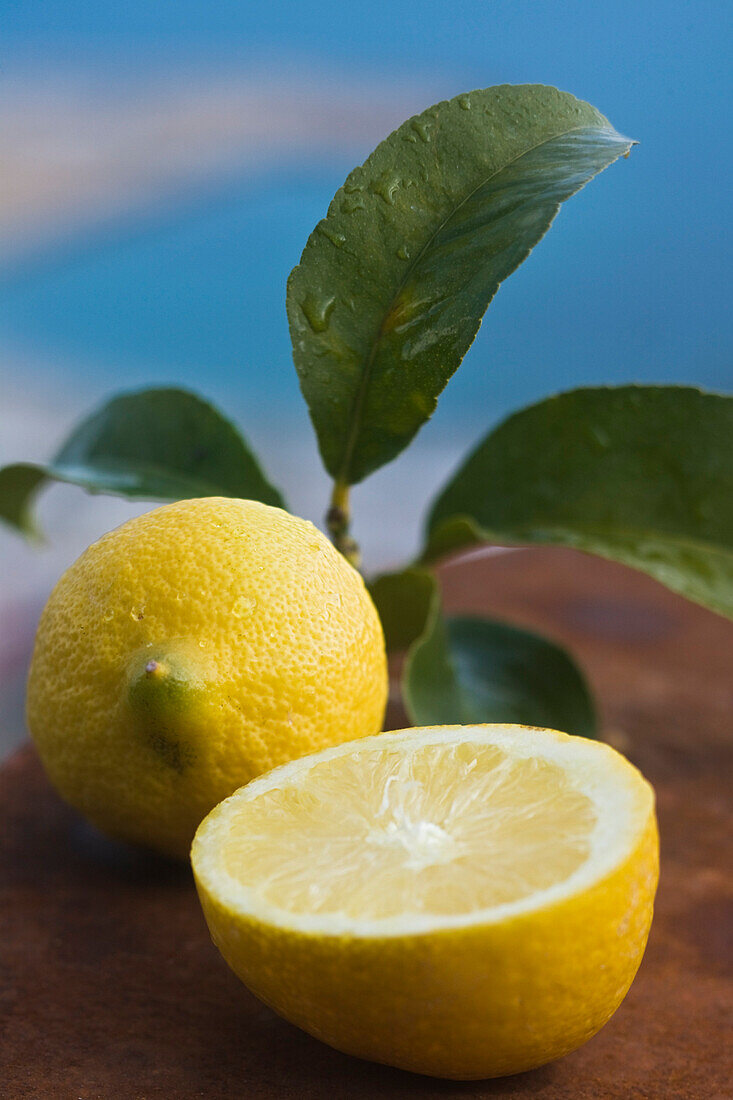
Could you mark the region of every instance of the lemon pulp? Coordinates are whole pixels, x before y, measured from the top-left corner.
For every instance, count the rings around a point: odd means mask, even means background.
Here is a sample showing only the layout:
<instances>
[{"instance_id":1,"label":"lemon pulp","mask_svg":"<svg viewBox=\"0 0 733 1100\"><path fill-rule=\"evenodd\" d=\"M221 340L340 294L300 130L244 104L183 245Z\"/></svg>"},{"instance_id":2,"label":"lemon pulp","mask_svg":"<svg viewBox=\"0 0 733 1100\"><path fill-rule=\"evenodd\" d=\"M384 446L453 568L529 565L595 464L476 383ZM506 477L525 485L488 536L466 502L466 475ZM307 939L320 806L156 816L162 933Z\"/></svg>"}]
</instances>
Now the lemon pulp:
<instances>
[{"instance_id":1,"label":"lemon pulp","mask_svg":"<svg viewBox=\"0 0 733 1100\"><path fill-rule=\"evenodd\" d=\"M263 903L296 914L334 915L360 922L416 915L453 916L514 902L564 881L588 858L597 814L589 797L575 787L558 764L535 758L513 759L499 746L470 743L417 744L406 752L366 749L357 755L340 755L309 768L307 786L274 787L241 804L230 820L231 835L223 856L223 867L232 879L254 884Z\"/></svg>"},{"instance_id":2,"label":"lemon pulp","mask_svg":"<svg viewBox=\"0 0 733 1100\"><path fill-rule=\"evenodd\" d=\"M218 806L199 827L191 853L198 892L216 946L248 988L287 1019L343 1051L426 1074L465 1079L520 1072L571 1051L593 1036L620 1004L641 961L649 929L658 873L658 847L652 788L632 765L607 745L553 731L514 726L470 726L403 730L344 744L292 762L252 781Z\"/></svg>"}]
</instances>

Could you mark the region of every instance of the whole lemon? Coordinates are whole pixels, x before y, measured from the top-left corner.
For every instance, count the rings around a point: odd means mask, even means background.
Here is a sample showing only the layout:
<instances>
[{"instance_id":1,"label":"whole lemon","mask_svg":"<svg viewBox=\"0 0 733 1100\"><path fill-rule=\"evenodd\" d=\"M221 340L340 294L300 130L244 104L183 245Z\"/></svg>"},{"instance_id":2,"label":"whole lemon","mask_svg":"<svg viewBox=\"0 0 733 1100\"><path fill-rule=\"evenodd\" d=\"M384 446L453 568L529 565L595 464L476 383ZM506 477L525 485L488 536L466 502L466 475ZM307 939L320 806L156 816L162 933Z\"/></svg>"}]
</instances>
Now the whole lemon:
<instances>
[{"instance_id":1,"label":"whole lemon","mask_svg":"<svg viewBox=\"0 0 733 1100\"><path fill-rule=\"evenodd\" d=\"M259 502L222 498L201 498L169 504L127 522L92 545L62 577L52 593L39 624L29 678L27 702L28 725L48 774L63 797L107 834L184 858L199 822L217 803L254 777L276 765L324 747L377 732L381 727L387 692L386 657L381 623L360 576L311 523Z\"/></svg>"}]
</instances>

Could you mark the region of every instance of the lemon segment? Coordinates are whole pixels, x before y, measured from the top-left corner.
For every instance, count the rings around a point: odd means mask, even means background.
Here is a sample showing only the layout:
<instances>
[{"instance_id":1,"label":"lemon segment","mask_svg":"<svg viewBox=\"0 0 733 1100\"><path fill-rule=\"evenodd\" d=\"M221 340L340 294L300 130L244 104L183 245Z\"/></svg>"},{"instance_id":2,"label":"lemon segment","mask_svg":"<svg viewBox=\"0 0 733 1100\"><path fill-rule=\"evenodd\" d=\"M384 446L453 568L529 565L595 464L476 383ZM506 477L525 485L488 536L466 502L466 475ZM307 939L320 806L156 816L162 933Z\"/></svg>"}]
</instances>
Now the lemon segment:
<instances>
[{"instance_id":1,"label":"lemon segment","mask_svg":"<svg viewBox=\"0 0 733 1100\"><path fill-rule=\"evenodd\" d=\"M255 994L292 1022L343 1051L426 1074L458 1078L477 1078L519 1072L575 1049L598 1030L621 1002L641 961L652 915L658 857L652 788L622 756L600 743L527 727L475 726L398 731L332 748L276 769L225 800L199 827L192 850L193 872L213 939L228 962Z\"/></svg>"}]
</instances>

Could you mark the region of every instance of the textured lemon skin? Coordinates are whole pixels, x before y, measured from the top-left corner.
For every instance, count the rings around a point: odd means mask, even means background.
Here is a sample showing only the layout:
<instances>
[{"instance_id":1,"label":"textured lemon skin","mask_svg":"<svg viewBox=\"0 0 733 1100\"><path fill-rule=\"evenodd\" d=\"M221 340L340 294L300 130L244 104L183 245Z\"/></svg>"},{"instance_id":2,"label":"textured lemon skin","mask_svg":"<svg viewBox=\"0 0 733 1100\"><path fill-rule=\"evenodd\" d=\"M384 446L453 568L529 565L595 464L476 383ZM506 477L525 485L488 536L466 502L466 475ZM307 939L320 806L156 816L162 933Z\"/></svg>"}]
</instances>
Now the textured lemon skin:
<instances>
[{"instance_id":1,"label":"textured lemon skin","mask_svg":"<svg viewBox=\"0 0 733 1100\"><path fill-rule=\"evenodd\" d=\"M652 805L635 847L623 861L589 887L546 906L504 920L405 935L362 935L312 934L260 920L221 903L207 876L196 867L205 863L203 826L193 845L192 860L198 893L212 938L225 960L252 992L284 1018L344 1053L427 1075L464 1080L510 1075L545 1064L581 1046L607 1022L627 993L643 956L651 923L659 869L659 846L656 819Z\"/></svg>"},{"instance_id":2,"label":"textured lemon skin","mask_svg":"<svg viewBox=\"0 0 733 1100\"><path fill-rule=\"evenodd\" d=\"M126 523L91 546L63 576L52 593L40 620L28 683L26 718L45 767L60 794L98 827L112 836L184 858L198 823L214 805L255 776L283 762L336 743L380 731L387 695L386 657L380 621L360 576L311 523L261 503L223 498L203 498L166 505ZM196 707L167 723L180 737L173 751L164 752L130 705L130 669L147 651L183 656L200 686Z\"/></svg>"}]
</instances>

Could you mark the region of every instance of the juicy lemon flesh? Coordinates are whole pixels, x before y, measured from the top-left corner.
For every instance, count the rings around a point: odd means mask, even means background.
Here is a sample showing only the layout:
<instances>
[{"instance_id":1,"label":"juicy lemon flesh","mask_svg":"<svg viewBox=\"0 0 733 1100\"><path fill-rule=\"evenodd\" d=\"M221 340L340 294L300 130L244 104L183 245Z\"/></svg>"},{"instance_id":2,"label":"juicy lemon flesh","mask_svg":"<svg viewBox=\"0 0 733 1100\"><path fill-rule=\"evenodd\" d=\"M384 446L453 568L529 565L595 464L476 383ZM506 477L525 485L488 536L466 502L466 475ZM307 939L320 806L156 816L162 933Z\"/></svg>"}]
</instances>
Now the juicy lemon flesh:
<instances>
[{"instance_id":1,"label":"juicy lemon flesh","mask_svg":"<svg viewBox=\"0 0 733 1100\"><path fill-rule=\"evenodd\" d=\"M199 896L215 945L252 992L286 1019L341 1051L423 1074L462 1080L507 1075L536 1067L576 1049L596 1033L621 1003L641 962L651 921L658 874L658 841L652 789L634 767L608 746L552 731L524 727L476 726L404 730L331 748L276 769L227 798L199 827L191 853Z\"/></svg>"},{"instance_id":2,"label":"juicy lemon flesh","mask_svg":"<svg viewBox=\"0 0 733 1100\"><path fill-rule=\"evenodd\" d=\"M254 885L263 902L291 913L340 915L355 920L376 920L415 913L442 916L467 913L517 901L567 879L587 858L596 814L590 799L572 786L560 766L539 759L512 759L501 747L468 743L457 745L422 745L407 753L372 750L323 762L309 769L307 785L271 789L239 806L231 821L231 836L223 856L223 866L232 878Z\"/></svg>"}]
</instances>

